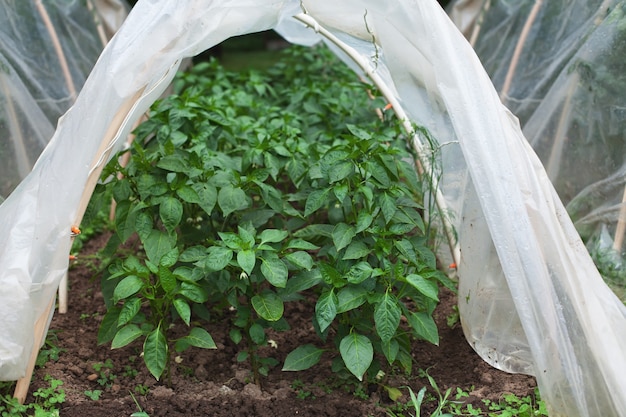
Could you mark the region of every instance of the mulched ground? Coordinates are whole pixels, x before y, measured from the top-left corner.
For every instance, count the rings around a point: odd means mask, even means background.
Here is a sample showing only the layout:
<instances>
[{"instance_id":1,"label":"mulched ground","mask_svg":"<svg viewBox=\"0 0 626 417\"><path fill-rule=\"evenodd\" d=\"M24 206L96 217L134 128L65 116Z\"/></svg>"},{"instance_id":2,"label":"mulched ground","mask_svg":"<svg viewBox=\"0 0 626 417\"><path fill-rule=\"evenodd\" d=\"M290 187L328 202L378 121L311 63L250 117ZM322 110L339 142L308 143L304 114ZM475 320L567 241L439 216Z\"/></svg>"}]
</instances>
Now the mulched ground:
<instances>
[{"instance_id":1,"label":"mulched ground","mask_svg":"<svg viewBox=\"0 0 626 417\"><path fill-rule=\"evenodd\" d=\"M257 416L261 417L302 416L388 416L385 407L394 406L382 385L374 384L362 386L359 394L355 384L339 381L330 369L331 355L325 354L323 362L309 370L300 372L282 372L279 365L263 380L261 388L251 382L250 370L246 362L240 363L235 360L239 349L228 337L229 321L227 314L208 329L218 346L217 350L190 349L180 355L181 363L173 367L171 385L157 381L147 372L139 355L139 341L117 351L97 344L97 331L105 310L103 296L99 289L99 280L92 277L93 271L79 262L70 271L69 313L63 315L55 314L50 327L49 339L60 351L58 358L36 369L30 391L47 386L44 377L48 374L62 381L67 398L61 406L61 417L105 417L128 416L139 411L138 404L150 416ZM415 365L413 376L392 375L385 381L388 386L401 387L409 385L416 392L428 383L427 379L419 376L419 369L427 370L442 390L459 387L471 395L464 400L480 406L483 399L499 400L504 392L520 396L531 395L536 385L533 378L521 375L510 375L492 368L477 356L466 341L459 323L451 328L445 323L456 302L454 294L442 292L442 301L435 313L440 332L440 346L435 346L425 342L415 342L413 346ZM285 314L291 326L291 331L271 335L278 347L266 347L264 353L282 362L288 353L300 344L311 343L321 346L310 322L314 305L304 302L289 307ZM93 252L106 241L106 236L90 240L83 250L83 254ZM93 367L108 361L111 365L100 369L105 375L104 387L97 381L104 379ZM99 400L87 398L85 391L102 390ZM408 401L407 390L403 389L404 394L400 401Z\"/></svg>"}]
</instances>

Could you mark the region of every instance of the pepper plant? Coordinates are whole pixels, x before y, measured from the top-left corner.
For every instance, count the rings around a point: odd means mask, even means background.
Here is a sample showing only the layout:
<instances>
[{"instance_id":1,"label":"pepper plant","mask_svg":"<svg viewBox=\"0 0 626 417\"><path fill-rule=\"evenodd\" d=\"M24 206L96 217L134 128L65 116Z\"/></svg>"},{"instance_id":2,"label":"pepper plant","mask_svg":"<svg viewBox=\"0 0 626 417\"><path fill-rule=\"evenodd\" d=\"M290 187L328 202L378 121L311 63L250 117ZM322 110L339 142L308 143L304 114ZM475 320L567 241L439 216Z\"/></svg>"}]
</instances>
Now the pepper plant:
<instances>
[{"instance_id":1,"label":"pepper plant","mask_svg":"<svg viewBox=\"0 0 626 417\"><path fill-rule=\"evenodd\" d=\"M360 82L325 49L292 48L287 51L283 60L265 72L228 72L215 61L195 67L175 80L175 94L153 105L149 120L138 127L129 165L122 167L114 160L105 171L105 177L121 174L121 179L100 186L97 192L111 190L117 202L115 231L109 247L135 244L136 254L115 259L103 281L109 307L100 329L100 342L110 342L115 349L142 338L145 364L156 379L169 369L169 351L191 347L216 348L210 333L213 315L232 310L231 340L243 346L238 359L249 360L256 381L279 361L258 356L258 347L268 343L267 328L281 331L290 328L284 313L286 302L303 302L302 293L315 300L314 326L322 341L331 337L340 354L336 369L347 369L360 380L369 371L381 366L376 356L411 371L410 343L415 337L438 344L437 328L431 315L438 301L439 283L454 288L445 275L438 271L422 215L422 187L398 125L390 120L378 120L373 110L385 103L367 98L366 90L372 87ZM283 370L303 370L317 363L325 350L309 344L298 347L286 357ZM179 321L190 329L185 336L175 339L172 330Z\"/></svg>"}]
</instances>

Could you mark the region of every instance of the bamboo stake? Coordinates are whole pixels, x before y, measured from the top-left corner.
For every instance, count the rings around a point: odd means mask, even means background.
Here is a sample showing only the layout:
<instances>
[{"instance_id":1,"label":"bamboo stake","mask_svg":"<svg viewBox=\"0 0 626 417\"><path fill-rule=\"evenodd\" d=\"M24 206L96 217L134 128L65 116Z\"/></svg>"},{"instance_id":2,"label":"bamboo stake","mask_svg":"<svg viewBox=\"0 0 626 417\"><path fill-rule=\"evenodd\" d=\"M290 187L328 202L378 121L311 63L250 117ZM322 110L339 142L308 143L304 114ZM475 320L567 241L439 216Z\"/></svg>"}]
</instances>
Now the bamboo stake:
<instances>
[{"instance_id":1,"label":"bamboo stake","mask_svg":"<svg viewBox=\"0 0 626 417\"><path fill-rule=\"evenodd\" d=\"M108 39L103 25L102 20L99 15L93 4L92 0L87 0L87 8L92 14L96 28L98 34L103 47L107 45Z\"/></svg>"},{"instance_id":2,"label":"bamboo stake","mask_svg":"<svg viewBox=\"0 0 626 417\"><path fill-rule=\"evenodd\" d=\"M28 156L25 145L25 139L20 128L19 121L15 107L12 100L12 96L7 85L5 74L0 72L0 86L7 100L6 108L7 110L8 123L10 130L10 138L13 143L14 155L17 166L17 170L20 178L24 178L29 173L32 168L32 164Z\"/></svg>"},{"instance_id":3,"label":"bamboo stake","mask_svg":"<svg viewBox=\"0 0 626 417\"><path fill-rule=\"evenodd\" d=\"M543 3L543 0L536 0L525 23L515 48L514 53L509 66L500 94L501 101L505 102L505 98L508 94L519 60L522 51L527 39L528 35L533 24Z\"/></svg>"},{"instance_id":4,"label":"bamboo stake","mask_svg":"<svg viewBox=\"0 0 626 417\"><path fill-rule=\"evenodd\" d=\"M344 51L370 78L385 97L392 107L397 117L400 121L404 129L412 138L412 145L418 157L419 161L418 167L420 174L434 172L430 161L426 155L425 146L420 138L413 128L408 117L404 111L400 104L391 91L371 67L370 62L366 60L355 50L340 40L326 29L320 26L318 22L312 17L305 13L301 13L293 17L297 20L312 28ZM435 203L441 215L442 223L446 237L454 262L459 266L460 258L460 249L454 235L454 229L449 219L445 214L448 212L446 203L440 190L436 179L431 176L429 179L435 194Z\"/></svg>"},{"instance_id":5,"label":"bamboo stake","mask_svg":"<svg viewBox=\"0 0 626 417\"><path fill-rule=\"evenodd\" d=\"M34 341L26 371L25 376L17 381L14 393L14 397L18 400L20 404L23 404L27 395L39 350L42 344L46 334L46 329L50 315L54 307L54 298L51 299L47 307L35 323L34 332Z\"/></svg>"},{"instance_id":6,"label":"bamboo stake","mask_svg":"<svg viewBox=\"0 0 626 417\"><path fill-rule=\"evenodd\" d=\"M71 101L74 102L77 96L76 89L71 76L65 55L61 46L55 29L45 8L40 0L35 0L35 4L49 33L53 46L58 57L59 61L66 83L69 92L71 97Z\"/></svg>"},{"instance_id":7,"label":"bamboo stake","mask_svg":"<svg viewBox=\"0 0 626 417\"><path fill-rule=\"evenodd\" d=\"M469 41L472 47L476 46L475 45L481 30L484 19L484 17L489 9L491 5L491 0L484 0L484 4L481 12L477 20L471 35Z\"/></svg>"},{"instance_id":8,"label":"bamboo stake","mask_svg":"<svg viewBox=\"0 0 626 417\"><path fill-rule=\"evenodd\" d=\"M613 249L619 254L621 254L624 237L626 230L626 186L625 186L618 218L614 241L613 245Z\"/></svg>"}]
</instances>

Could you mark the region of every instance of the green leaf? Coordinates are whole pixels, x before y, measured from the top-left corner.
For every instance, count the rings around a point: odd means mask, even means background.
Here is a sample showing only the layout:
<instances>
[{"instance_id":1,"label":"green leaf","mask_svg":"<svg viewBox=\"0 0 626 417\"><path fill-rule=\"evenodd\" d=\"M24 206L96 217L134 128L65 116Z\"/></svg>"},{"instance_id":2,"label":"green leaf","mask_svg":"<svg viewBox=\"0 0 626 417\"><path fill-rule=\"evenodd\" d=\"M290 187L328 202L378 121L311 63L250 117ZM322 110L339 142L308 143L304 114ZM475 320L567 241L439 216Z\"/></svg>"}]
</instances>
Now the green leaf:
<instances>
[{"instance_id":1,"label":"green leaf","mask_svg":"<svg viewBox=\"0 0 626 417\"><path fill-rule=\"evenodd\" d=\"M181 298L175 298L173 302L174 307L178 314L187 326L191 325L190 324L191 313L191 309L187 301Z\"/></svg>"},{"instance_id":2,"label":"green leaf","mask_svg":"<svg viewBox=\"0 0 626 417\"><path fill-rule=\"evenodd\" d=\"M277 243L282 241L288 236L288 232L283 230L271 229L266 229L262 231L259 237L261 241L261 244L266 243Z\"/></svg>"},{"instance_id":3,"label":"green leaf","mask_svg":"<svg viewBox=\"0 0 626 417\"><path fill-rule=\"evenodd\" d=\"M287 267L282 260L279 259L278 256L272 253L268 253L263 259L262 257L261 271L266 280L275 287L284 288L286 285L288 277L288 271Z\"/></svg>"},{"instance_id":4,"label":"green leaf","mask_svg":"<svg viewBox=\"0 0 626 417\"><path fill-rule=\"evenodd\" d=\"M411 312L407 318L417 337L425 340L437 345L439 344L439 339L438 330L435 322L433 317L424 312L420 312L416 313Z\"/></svg>"},{"instance_id":5,"label":"green leaf","mask_svg":"<svg viewBox=\"0 0 626 417\"><path fill-rule=\"evenodd\" d=\"M325 189L321 190L316 190L310 193L306 200L304 216L309 216L313 213L319 209L327 202L330 189Z\"/></svg>"},{"instance_id":6,"label":"green leaf","mask_svg":"<svg viewBox=\"0 0 626 417\"><path fill-rule=\"evenodd\" d=\"M401 310L399 306L399 300L392 294L386 292L381 301L376 305L374 313L374 318L377 333L383 342L389 342L396 333L399 326L401 315Z\"/></svg>"},{"instance_id":7,"label":"green leaf","mask_svg":"<svg viewBox=\"0 0 626 417\"><path fill-rule=\"evenodd\" d=\"M167 231L171 232L179 225L182 218L183 211L183 207L181 202L177 199L173 197L168 197L162 201L159 207L159 212L160 218L163 224Z\"/></svg>"},{"instance_id":8,"label":"green leaf","mask_svg":"<svg viewBox=\"0 0 626 417\"><path fill-rule=\"evenodd\" d=\"M364 281L369 278L372 274L373 270L369 263L362 261L352 266L348 272L345 277L348 282L352 284L358 284Z\"/></svg>"},{"instance_id":9,"label":"green leaf","mask_svg":"<svg viewBox=\"0 0 626 417\"><path fill-rule=\"evenodd\" d=\"M142 242L144 245L144 249L149 260L153 263L157 265L160 263L161 257L173 249L176 240L169 234L159 230L151 230L149 236Z\"/></svg>"},{"instance_id":10,"label":"green leaf","mask_svg":"<svg viewBox=\"0 0 626 417\"><path fill-rule=\"evenodd\" d=\"M318 266L322 277L324 281L328 284L333 286L338 287L345 285L345 283L342 278L338 271L327 263L320 263Z\"/></svg>"},{"instance_id":11,"label":"green leaf","mask_svg":"<svg viewBox=\"0 0 626 417\"><path fill-rule=\"evenodd\" d=\"M369 255L371 251L362 241L353 241L347 248L344 255L342 259L345 260L353 260L360 259Z\"/></svg>"},{"instance_id":12,"label":"green leaf","mask_svg":"<svg viewBox=\"0 0 626 417\"><path fill-rule=\"evenodd\" d=\"M167 171L185 173L189 169L187 161L180 155L167 155L159 159L156 166Z\"/></svg>"},{"instance_id":13,"label":"green leaf","mask_svg":"<svg viewBox=\"0 0 626 417\"><path fill-rule=\"evenodd\" d=\"M189 345L205 349L217 349L216 345L210 334L204 329L199 327L195 327L191 329L190 334L183 338Z\"/></svg>"},{"instance_id":14,"label":"green leaf","mask_svg":"<svg viewBox=\"0 0 626 417\"><path fill-rule=\"evenodd\" d=\"M291 240L290 240L286 248L287 249L313 250L315 250L319 249L319 246L317 246L309 242L302 239L293 239Z\"/></svg>"},{"instance_id":15,"label":"green leaf","mask_svg":"<svg viewBox=\"0 0 626 417\"><path fill-rule=\"evenodd\" d=\"M144 284L142 279L135 275L129 275L120 281L117 285L114 290L113 298L113 302L116 303L121 300L129 297L133 295L143 288Z\"/></svg>"},{"instance_id":16,"label":"green leaf","mask_svg":"<svg viewBox=\"0 0 626 417\"><path fill-rule=\"evenodd\" d=\"M219 271L224 269L229 263L232 259L233 255L233 251L227 248L220 247L216 246L213 246L208 249L207 254L203 261L203 265L207 270L212 271Z\"/></svg>"},{"instance_id":17,"label":"green leaf","mask_svg":"<svg viewBox=\"0 0 626 417\"><path fill-rule=\"evenodd\" d=\"M397 357L399 350L399 344L396 339L392 339L386 342L382 341L381 345L383 353L388 361L389 364L393 364Z\"/></svg>"},{"instance_id":18,"label":"green leaf","mask_svg":"<svg viewBox=\"0 0 626 417\"><path fill-rule=\"evenodd\" d=\"M380 197L379 203L386 223L388 223L394 216L397 209L395 201L389 194L385 192Z\"/></svg>"},{"instance_id":19,"label":"green leaf","mask_svg":"<svg viewBox=\"0 0 626 417\"><path fill-rule=\"evenodd\" d=\"M254 268L256 260L255 253L253 250L242 250L237 253L237 261L240 266L249 276Z\"/></svg>"},{"instance_id":20,"label":"green leaf","mask_svg":"<svg viewBox=\"0 0 626 417\"><path fill-rule=\"evenodd\" d=\"M321 332L324 332L336 317L337 311L338 298L335 294L333 289L322 292L322 293L318 299L316 305L315 310L316 318L318 322Z\"/></svg>"},{"instance_id":21,"label":"green leaf","mask_svg":"<svg viewBox=\"0 0 626 417\"><path fill-rule=\"evenodd\" d=\"M167 295L173 294L177 287L177 280L173 273L167 268L159 266L158 275L159 282L161 286Z\"/></svg>"},{"instance_id":22,"label":"green leaf","mask_svg":"<svg viewBox=\"0 0 626 417\"><path fill-rule=\"evenodd\" d=\"M117 331L117 332L112 342L111 347L113 349L124 347L143 335L143 331L135 324L128 324Z\"/></svg>"},{"instance_id":23,"label":"green leaf","mask_svg":"<svg viewBox=\"0 0 626 417\"><path fill-rule=\"evenodd\" d=\"M356 230L354 232L359 233L367 229L372 224L373 220L373 218L371 214L365 211L362 211L358 214L357 219Z\"/></svg>"},{"instance_id":24,"label":"green leaf","mask_svg":"<svg viewBox=\"0 0 626 417\"><path fill-rule=\"evenodd\" d=\"M294 235L295 237L304 239L311 238L327 237L331 237L334 226L327 224L311 224L295 232Z\"/></svg>"},{"instance_id":25,"label":"green leaf","mask_svg":"<svg viewBox=\"0 0 626 417\"><path fill-rule=\"evenodd\" d=\"M343 288L338 292L337 297L338 301L337 308L337 313L343 313L349 311L358 307L363 304L366 300L367 290L362 287L348 286Z\"/></svg>"},{"instance_id":26,"label":"green leaf","mask_svg":"<svg viewBox=\"0 0 626 417\"><path fill-rule=\"evenodd\" d=\"M141 307L141 299L137 297L133 297L125 301L121 311L119 314L118 323L118 327L126 324L132 320L136 316L139 311Z\"/></svg>"},{"instance_id":27,"label":"green leaf","mask_svg":"<svg viewBox=\"0 0 626 417\"><path fill-rule=\"evenodd\" d=\"M350 244L352 240L356 234L354 227L345 223L338 223L334 228L332 234L332 239L337 251L339 251Z\"/></svg>"},{"instance_id":28,"label":"green leaf","mask_svg":"<svg viewBox=\"0 0 626 417\"><path fill-rule=\"evenodd\" d=\"M339 162L332 166L328 173L329 182L334 183L344 179L350 176L354 171L354 163L348 160Z\"/></svg>"},{"instance_id":29,"label":"green leaf","mask_svg":"<svg viewBox=\"0 0 626 417\"><path fill-rule=\"evenodd\" d=\"M202 287L197 284L185 282L182 282L178 293L193 302L198 303L203 303L207 301L209 297L207 289Z\"/></svg>"},{"instance_id":30,"label":"green leaf","mask_svg":"<svg viewBox=\"0 0 626 417\"><path fill-rule=\"evenodd\" d=\"M419 275L415 274L411 274L406 277L407 282L421 293L427 297L435 301L439 301L438 296L438 286L436 282L426 279Z\"/></svg>"},{"instance_id":31,"label":"green leaf","mask_svg":"<svg viewBox=\"0 0 626 417\"><path fill-rule=\"evenodd\" d=\"M145 241L148 237L153 229L153 221L152 216L144 211L140 211L137 215L135 219L135 229L138 235L142 241Z\"/></svg>"},{"instance_id":32,"label":"green leaf","mask_svg":"<svg viewBox=\"0 0 626 417\"><path fill-rule=\"evenodd\" d=\"M179 249L175 246L173 249L162 256L159 262L159 266L166 267L170 267L174 265L175 265L178 260L179 254Z\"/></svg>"},{"instance_id":33,"label":"green leaf","mask_svg":"<svg viewBox=\"0 0 626 417\"><path fill-rule=\"evenodd\" d=\"M188 203L194 204L198 204L202 202L202 201L196 190L190 186L185 185L180 188L176 190L176 194L180 197L180 199Z\"/></svg>"},{"instance_id":34,"label":"green leaf","mask_svg":"<svg viewBox=\"0 0 626 417\"><path fill-rule=\"evenodd\" d=\"M260 345L265 342L266 338L265 330L264 329L260 324L256 323L255 323L250 326L249 332L248 332L253 343L257 344L255 345Z\"/></svg>"},{"instance_id":35,"label":"green leaf","mask_svg":"<svg viewBox=\"0 0 626 417\"><path fill-rule=\"evenodd\" d=\"M292 277L288 281L283 294L290 294L303 291L307 289L311 288L319 284L322 280L321 275L318 269L307 271L303 271Z\"/></svg>"},{"instance_id":36,"label":"green leaf","mask_svg":"<svg viewBox=\"0 0 626 417\"><path fill-rule=\"evenodd\" d=\"M292 253L285 255L285 259L286 259L294 265L302 269L310 270L313 265L313 259L309 253L302 251L297 251Z\"/></svg>"},{"instance_id":37,"label":"green leaf","mask_svg":"<svg viewBox=\"0 0 626 417\"><path fill-rule=\"evenodd\" d=\"M277 321L282 317L284 310L284 305L282 300L274 293L269 291L266 291L261 294L255 295L251 300L253 308L260 317L268 321Z\"/></svg>"},{"instance_id":38,"label":"green leaf","mask_svg":"<svg viewBox=\"0 0 626 417\"><path fill-rule=\"evenodd\" d=\"M194 183L192 187L198 195L199 201L198 205L209 215L211 215L217 201L217 189L213 186L209 184L203 183Z\"/></svg>"},{"instance_id":39,"label":"green leaf","mask_svg":"<svg viewBox=\"0 0 626 417\"><path fill-rule=\"evenodd\" d=\"M245 209L249 207L249 201L245 193L241 188L228 185L219 190L217 200L219 206L222 211L224 216L227 216L231 213L236 211Z\"/></svg>"},{"instance_id":40,"label":"green leaf","mask_svg":"<svg viewBox=\"0 0 626 417\"><path fill-rule=\"evenodd\" d=\"M103 318L100 324L100 328L98 329L97 342L100 345L111 341L114 337L117 332L118 328L119 316L121 312L121 308L115 306L111 306L106 313Z\"/></svg>"},{"instance_id":41,"label":"green leaf","mask_svg":"<svg viewBox=\"0 0 626 417\"><path fill-rule=\"evenodd\" d=\"M317 364L320 360L324 351L324 350L317 347L311 344L306 344L297 348L289 353L285 359L284 365L281 371L300 371L308 369Z\"/></svg>"},{"instance_id":42,"label":"green leaf","mask_svg":"<svg viewBox=\"0 0 626 417\"><path fill-rule=\"evenodd\" d=\"M352 332L341 340L339 349L341 356L349 371L361 381L363 380L363 376L371 364L373 359L373 347L371 341L365 336Z\"/></svg>"},{"instance_id":43,"label":"green leaf","mask_svg":"<svg viewBox=\"0 0 626 417\"><path fill-rule=\"evenodd\" d=\"M159 326L146 337L143 348L144 357L144 361L149 372L158 380L159 380L167 365L168 347L166 337Z\"/></svg>"},{"instance_id":44,"label":"green leaf","mask_svg":"<svg viewBox=\"0 0 626 417\"><path fill-rule=\"evenodd\" d=\"M203 246L197 245L199 246L193 246L188 248L184 250L182 254L180 254L179 259L180 262L196 262L204 258L207 253L207 249Z\"/></svg>"}]
</instances>

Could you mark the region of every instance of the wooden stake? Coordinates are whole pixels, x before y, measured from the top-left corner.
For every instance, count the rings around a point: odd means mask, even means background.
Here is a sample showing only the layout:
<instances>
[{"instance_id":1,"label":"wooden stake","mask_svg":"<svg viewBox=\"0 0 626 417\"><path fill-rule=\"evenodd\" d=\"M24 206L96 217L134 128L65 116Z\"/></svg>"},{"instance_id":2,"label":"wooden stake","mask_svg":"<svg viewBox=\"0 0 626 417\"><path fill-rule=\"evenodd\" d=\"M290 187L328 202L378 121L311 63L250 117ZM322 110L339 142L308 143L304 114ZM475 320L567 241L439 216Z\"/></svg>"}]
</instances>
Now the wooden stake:
<instances>
[{"instance_id":1,"label":"wooden stake","mask_svg":"<svg viewBox=\"0 0 626 417\"><path fill-rule=\"evenodd\" d=\"M53 298L49 303L47 307L35 323L34 334L34 341L26 371L25 376L17 381L16 387L14 393L14 397L23 405L27 395L39 350L43 343L45 336L49 317L54 307L55 299Z\"/></svg>"}]
</instances>

